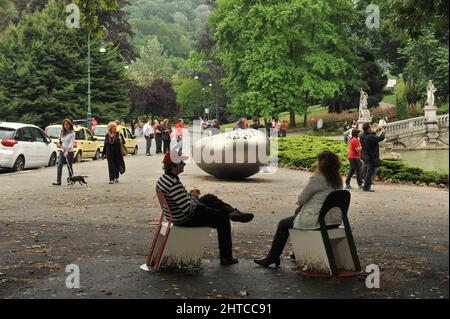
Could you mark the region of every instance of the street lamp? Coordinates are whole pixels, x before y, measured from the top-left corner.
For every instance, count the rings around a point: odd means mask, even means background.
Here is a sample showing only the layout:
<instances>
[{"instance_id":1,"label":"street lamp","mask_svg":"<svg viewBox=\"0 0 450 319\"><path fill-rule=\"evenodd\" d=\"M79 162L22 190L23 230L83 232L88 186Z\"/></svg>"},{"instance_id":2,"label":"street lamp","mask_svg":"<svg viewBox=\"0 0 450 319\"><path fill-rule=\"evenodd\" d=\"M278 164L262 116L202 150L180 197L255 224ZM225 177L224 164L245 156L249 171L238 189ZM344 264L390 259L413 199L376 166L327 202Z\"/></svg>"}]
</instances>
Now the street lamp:
<instances>
[{"instance_id":1,"label":"street lamp","mask_svg":"<svg viewBox=\"0 0 450 319\"><path fill-rule=\"evenodd\" d=\"M87 127L89 131L91 131L91 127L92 123L91 124L92 119L91 102L91 29L88 34L88 100L87 121ZM106 48L102 45L99 51L102 53L106 52Z\"/></svg>"},{"instance_id":2,"label":"street lamp","mask_svg":"<svg viewBox=\"0 0 450 319\"><path fill-rule=\"evenodd\" d=\"M204 100L204 108L206 114L206 90L204 87L202 88Z\"/></svg>"}]
</instances>

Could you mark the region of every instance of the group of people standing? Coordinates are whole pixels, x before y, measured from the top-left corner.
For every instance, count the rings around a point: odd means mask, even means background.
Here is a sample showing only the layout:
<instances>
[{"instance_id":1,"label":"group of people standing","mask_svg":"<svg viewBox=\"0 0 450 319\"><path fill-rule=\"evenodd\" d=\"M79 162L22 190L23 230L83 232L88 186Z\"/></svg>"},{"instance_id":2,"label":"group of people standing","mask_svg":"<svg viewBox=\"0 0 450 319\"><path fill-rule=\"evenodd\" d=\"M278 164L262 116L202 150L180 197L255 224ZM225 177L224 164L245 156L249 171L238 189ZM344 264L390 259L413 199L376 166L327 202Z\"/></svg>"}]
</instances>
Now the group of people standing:
<instances>
[{"instance_id":1,"label":"group of people standing","mask_svg":"<svg viewBox=\"0 0 450 319\"><path fill-rule=\"evenodd\" d=\"M267 128L267 133L269 137L286 137L289 129L289 123L285 120L281 121L274 118L270 121L267 121L267 126L262 125L259 117L254 115L253 122L250 126L247 118L240 118L237 123L234 129L246 129L250 128L259 130Z\"/></svg>"},{"instance_id":2,"label":"group of people standing","mask_svg":"<svg viewBox=\"0 0 450 319\"><path fill-rule=\"evenodd\" d=\"M169 119L163 119L160 123L157 119L153 120L149 118L147 122L143 128L143 135L146 141L146 156L152 156L151 152L151 148L153 139L155 140L156 146L155 154L166 154L171 150L170 147L173 134L175 134L176 143L172 150L177 150L181 155L183 147L183 129L185 128L183 119L178 120L175 126L175 130L170 126Z\"/></svg>"},{"instance_id":3,"label":"group of people standing","mask_svg":"<svg viewBox=\"0 0 450 319\"><path fill-rule=\"evenodd\" d=\"M281 121L274 118L269 124L268 128L271 133L272 131L272 137L286 137L289 127L288 122L285 120Z\"/></svg>"},{"instance_id":4,"label":"group of people standing","mask_svg":"<svg viewBox=\"0 0 450 319\"><path fill-rule=\"evenodd\" d=\"M345 182L345 189L351 189L351 179L355 174L359 189L369 192L373 192L372 185L372 179L375 173L376 168L380 163L380 156L379 143L385 139L384 131L382 127L379 128L380 135L373 131L371 123L365 123L363 126L363 132L356 128L352 128L350 133L348 158L350 165L350 169Z\"/></svg>"}]
</instances>

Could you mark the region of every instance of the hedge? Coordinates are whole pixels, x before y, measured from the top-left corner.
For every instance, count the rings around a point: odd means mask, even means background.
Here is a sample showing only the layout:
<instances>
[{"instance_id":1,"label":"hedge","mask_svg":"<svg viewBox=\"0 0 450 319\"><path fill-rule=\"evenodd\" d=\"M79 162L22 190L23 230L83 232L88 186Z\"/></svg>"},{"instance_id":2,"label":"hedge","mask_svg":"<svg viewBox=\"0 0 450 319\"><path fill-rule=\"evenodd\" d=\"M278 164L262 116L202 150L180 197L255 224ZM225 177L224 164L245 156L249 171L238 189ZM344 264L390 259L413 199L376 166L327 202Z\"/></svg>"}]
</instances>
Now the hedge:
<instances>
[{"instance_id":1,"label":"hedge","mask_svg":"<svg viewBox=\"0 0 450 319\"><path fill-rule=\"evenodd\" d=\"M311 171L316 170L316 157L319 152L323 150L329 150L337 154L343 163L342 174L347 174L349 170L349 163L347 159L348 149L348 145L325 137L305 135L307 136L299 136L279 138L278 162L288 167L300 168ZM399 181L406 182L431 184L431 183L448 185L448 174L431 171L426 171L420 168L412 167L401 161L393 161L383 160L377 170L376 176L383 180Z\"/></svg>"}]
</instances>

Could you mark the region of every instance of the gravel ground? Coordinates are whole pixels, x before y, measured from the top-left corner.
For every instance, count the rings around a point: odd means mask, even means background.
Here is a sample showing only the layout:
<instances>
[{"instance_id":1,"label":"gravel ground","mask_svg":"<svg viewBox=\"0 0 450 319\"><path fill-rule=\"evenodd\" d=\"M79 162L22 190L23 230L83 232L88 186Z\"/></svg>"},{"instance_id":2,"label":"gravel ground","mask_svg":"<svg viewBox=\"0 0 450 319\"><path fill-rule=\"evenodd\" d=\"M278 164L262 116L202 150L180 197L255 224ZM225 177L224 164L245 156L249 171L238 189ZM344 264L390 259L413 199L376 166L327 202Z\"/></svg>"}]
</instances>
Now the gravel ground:
<instances>
[{"instance_id":1,"label":"gravel ground","mask_svg":"<svg viewBox=\"0 0 450 319\"><path fill-rule=\"evenodd\" d=\"M285 298L448 298L449 261L448 257L449 237L449 208L448 191L435 188L402 185L377 182L371 194L353 190L349 216L362 266L377 264L381 270L381 289L366 289L363 277L343 279L304 279L293 270L295 265L287 258L293 247L288 245L280 268L276 270L263 269L253 264L252 259L266 254L278 221L292 214L298 194L308 181L310 173L280 168L275 174L260 174L241 182L221 181L207 175L194 164L188 164L181 178L187 188L197 187L205 194L210 192L242 210L255 212L255 220L248 224L233 223L234 252L240 260L239 264L225 268L218 265L216 234L212 232L200 271L186 274L144 273L137 268L145 259L151 237L160 214L154 191L155 182L161 173L161 156L146 157L140 155L126 158L127 171L118 184L112 185L107 184L107 164L104 160L78 163L74 166L76 174L88 175L88 187L52 187L57 169L49 168L0 175L0 298ZM72 263L80 265L82 288L73 290L65 288L65 266Z\"/></svg>"}]
</instances>

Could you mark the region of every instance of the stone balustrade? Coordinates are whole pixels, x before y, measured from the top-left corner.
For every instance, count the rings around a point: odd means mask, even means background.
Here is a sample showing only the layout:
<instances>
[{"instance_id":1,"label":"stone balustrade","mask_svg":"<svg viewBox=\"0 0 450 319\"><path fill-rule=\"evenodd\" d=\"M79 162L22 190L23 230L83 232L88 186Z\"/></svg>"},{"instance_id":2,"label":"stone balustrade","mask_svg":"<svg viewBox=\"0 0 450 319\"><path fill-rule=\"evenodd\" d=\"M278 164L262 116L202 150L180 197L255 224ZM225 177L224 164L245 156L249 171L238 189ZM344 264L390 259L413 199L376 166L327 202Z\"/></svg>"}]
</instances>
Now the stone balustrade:
<instances>
[{"instance_id":1,"label":"stone balustrade","mask_svg":"<svg viewBox=\"0 0 450 319\"><path fill-rule=\"evenodd\" d=\"M386 138L383 144L384 144L385 148L392 150L425 149L448 149L449 114L446 114L438 116L434 115L434 121L427 121L427 116L418 117L400 121L389 123L385 126L385 130Z\"/></svg>"},{"instance_id":2,"label":"stone balustrade","mask_svg":"<svg viewBox=\"0 0 450 319\"><path fill-rule=\"evenodd\" d=\"M421 131L426 129L426 120L424 116L418 117L400 121L389 123L385 125L385 133L387 138L394 137L406 134L413 134L416 132Z\"/></svg>"},{"instance_id":3,"label":"stone balustrade","mask_svg":"<svg viewBox=\"0 0 450 319\"><path fill-rule=\"evenodd\" d=\"M437 116L437 123L440 128L449 127L449 114L444 114L446 115L441 115Z\"/></svg>"}]
</instances>

